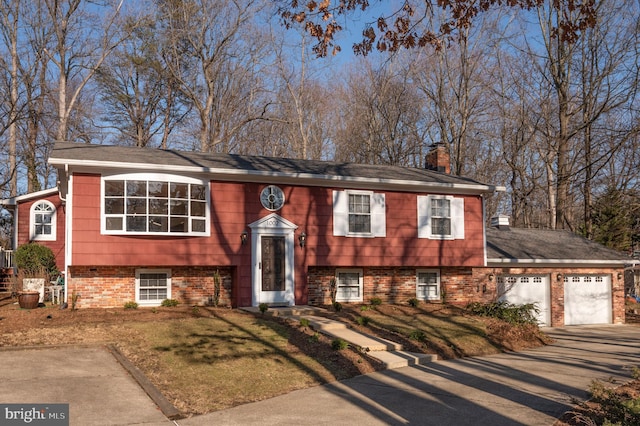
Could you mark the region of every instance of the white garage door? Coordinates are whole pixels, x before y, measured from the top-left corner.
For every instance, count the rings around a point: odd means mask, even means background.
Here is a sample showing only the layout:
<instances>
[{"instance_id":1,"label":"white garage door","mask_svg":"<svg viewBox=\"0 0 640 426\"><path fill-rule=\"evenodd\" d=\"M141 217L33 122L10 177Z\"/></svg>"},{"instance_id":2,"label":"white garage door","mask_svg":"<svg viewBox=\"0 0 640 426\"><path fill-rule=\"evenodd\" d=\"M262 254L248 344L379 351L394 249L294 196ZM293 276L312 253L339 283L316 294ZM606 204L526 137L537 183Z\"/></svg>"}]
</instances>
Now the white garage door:
<instances>
[{"instance_id":1,"label":"white garage door","mask_svg":"<svg viewBox=\"0 0 640 426\"><path fill-rule=\"evenodd\" d=\"M550 292L549 277L544 275L530 275L526 276L514 275L507 275L498 278L498 288L500 300L519 305L531 303L535 303L539 311L537 315L539 325L550 326Z\"/></svg>"},{"instance_id":2,"label":"white garage door","mask_svg":"<svg viewBox=\"0 0 640 426\"><path fill-rule=\"evenodd\" d=\"M564 319L565 325L598 324L604 324L611 323L612 310L611 301L611 285L610 276L606 275L568 275L564 277Z\"/></svg>"}]
</instances>

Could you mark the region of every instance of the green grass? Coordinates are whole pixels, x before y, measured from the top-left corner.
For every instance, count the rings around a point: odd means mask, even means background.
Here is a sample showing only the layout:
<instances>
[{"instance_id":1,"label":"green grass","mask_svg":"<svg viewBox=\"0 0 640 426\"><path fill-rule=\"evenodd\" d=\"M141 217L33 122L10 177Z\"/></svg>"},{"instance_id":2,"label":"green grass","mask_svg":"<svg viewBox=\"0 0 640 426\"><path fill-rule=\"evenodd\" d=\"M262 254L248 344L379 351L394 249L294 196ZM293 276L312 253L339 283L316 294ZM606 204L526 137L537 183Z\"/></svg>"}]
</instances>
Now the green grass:
<instances>
[{"instance_id":1,"label":"green grass","mask_svg":"<svg viewBox=\"0 0 640 426\"><path fill-rule=\"evenodd\" d=\"M201 413L213 411L282 394L293 390L331 381L337 378L332 369L288 344L292 328L272 321L236 312L228 312L224 316L163 321L132 323L137 339L124 344L137 360L137 363L170 400L184 401L179 409L191 413ZM306 337L310 345L322 343Z\"/></svg>"}]
</instances>

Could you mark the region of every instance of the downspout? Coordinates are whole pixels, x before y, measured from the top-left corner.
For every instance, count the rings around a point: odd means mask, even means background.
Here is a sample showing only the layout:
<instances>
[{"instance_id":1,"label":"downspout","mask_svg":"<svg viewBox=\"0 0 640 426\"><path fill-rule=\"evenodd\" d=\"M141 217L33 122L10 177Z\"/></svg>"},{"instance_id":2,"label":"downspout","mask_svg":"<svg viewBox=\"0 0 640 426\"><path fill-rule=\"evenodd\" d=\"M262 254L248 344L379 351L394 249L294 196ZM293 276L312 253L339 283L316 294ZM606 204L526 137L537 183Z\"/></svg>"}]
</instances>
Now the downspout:
<instances>
[{"instance_id":1,"label":"downspout","mask_svg":"<svg viewBox=\"0 0 640 426\"><path fill-rule=\"evenodd\" d=\"M484 267L487 267L487 249L486 226L486 212L485 199L484 194L481 194L482 214L483 236L483 251L484 263Z\"/></svg>"},{"instance_id":2,"label":"downspout","mask_svg":"<svg viewBox=\"0 0 640 426\"><path fill-rule=\"evenodd\" d=\"M71 240L70 236L71 232L71 208L70 204L67 200L69 197L69 193L71 190L69 170L68 162L65 166L65 177L67 181L67 197L64 198L59 194L61 200L65 206L65 230L64 234L65 254L65 263L64 268L65 272L64 287L64 303L68 303L68 289L69 271L71 248Z\"/></svg>"}]
</instances>

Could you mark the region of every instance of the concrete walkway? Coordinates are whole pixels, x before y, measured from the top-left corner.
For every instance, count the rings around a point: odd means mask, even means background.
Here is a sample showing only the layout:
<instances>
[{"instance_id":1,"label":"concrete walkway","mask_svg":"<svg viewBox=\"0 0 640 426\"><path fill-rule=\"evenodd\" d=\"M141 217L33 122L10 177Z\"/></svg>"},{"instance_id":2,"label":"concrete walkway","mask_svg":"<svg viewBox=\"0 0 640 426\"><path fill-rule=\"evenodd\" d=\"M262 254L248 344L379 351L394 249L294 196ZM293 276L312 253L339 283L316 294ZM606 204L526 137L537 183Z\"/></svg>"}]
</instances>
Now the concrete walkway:
<instances>
[{"instance_id":1,"label":"concrete walkway","mask_svg":"<svg viewBox=\"0 0 640 426\"><path fill-rule=\"evenodd\" d=\"M357 348L383 363L387 369L394 369L414 365L425 364L437 360L437 355L416 353L404 351L401 344L377 337L355 331L347 327L344 323L326 318L312 315L307 315L293 314L292 317L299 318L306 318L309 322L311 327L316 330L335 338L341 339L349 343L353 347Z\"/></svg>"}]
</instances>

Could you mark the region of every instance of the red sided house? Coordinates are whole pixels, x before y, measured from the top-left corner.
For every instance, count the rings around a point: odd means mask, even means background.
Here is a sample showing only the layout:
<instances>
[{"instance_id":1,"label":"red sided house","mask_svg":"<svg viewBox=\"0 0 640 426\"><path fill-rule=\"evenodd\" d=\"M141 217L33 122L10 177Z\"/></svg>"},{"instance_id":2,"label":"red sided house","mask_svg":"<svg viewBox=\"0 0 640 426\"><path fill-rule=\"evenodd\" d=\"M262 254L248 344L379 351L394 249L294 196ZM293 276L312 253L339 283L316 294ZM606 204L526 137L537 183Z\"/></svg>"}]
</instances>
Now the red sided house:
<instances>
[{"instance_id":1,"label":"red sided house","mask_svg":"<svg viewBox=\"0 0 640 426\"><path fill-rule=\"evenodd\" d=\"M409 298L462 304L508 297L510 288L500 290L500 281L532 275L532 268L514 268L513 260L501 260L499 251L488 260L483 197L499 188L449 174L448 157L438 145L428 157L425 169L230 155L57 142L49 161L58 170L59 184L56 189L2 201L6 208L13 210L16 227L15 246L34 240L53 248L66 275L65 297L77 296L77 307L115 307L134 300L140 305L157 306L165 299L175 299L187 304L220 304L233 306L330 304L333 282L336 301L368 303L374 296L388 303L406 303ZM608 277L609 294L606 322L624 322L622 282L616 274L624 267L624 260L610 260L595 272ZM547 325L563 325L562 287L550 282L560 266L553 263L539 274L546 277L545 307L555 312L541 321Z\"/></svg>"}]
</instances>

